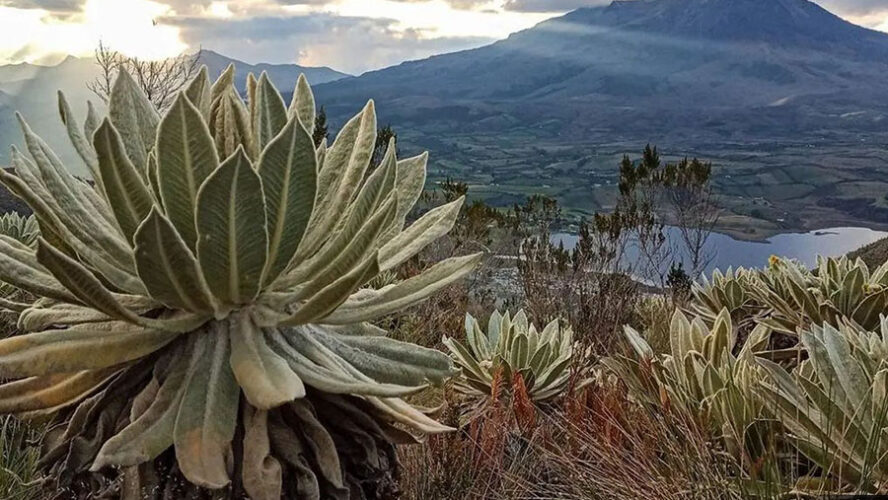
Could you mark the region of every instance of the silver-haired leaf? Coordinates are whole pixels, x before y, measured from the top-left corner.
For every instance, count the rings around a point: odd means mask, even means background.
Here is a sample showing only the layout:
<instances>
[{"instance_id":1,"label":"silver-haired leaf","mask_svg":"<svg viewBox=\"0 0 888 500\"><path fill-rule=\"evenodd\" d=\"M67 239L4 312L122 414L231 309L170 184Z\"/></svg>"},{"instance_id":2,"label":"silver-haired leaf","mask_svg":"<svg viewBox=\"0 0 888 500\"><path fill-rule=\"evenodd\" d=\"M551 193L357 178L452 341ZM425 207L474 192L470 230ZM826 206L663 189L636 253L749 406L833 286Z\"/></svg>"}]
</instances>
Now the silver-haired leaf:
<instances>
[{"instance_id":1,"label":"silver-haired leaf","mask_svg":"<svg viewBox=\"0 0 888 500\"><path fill-rule=\"evenodd\" d=\"M209 127L212 132L217 150L222 158L232 155L238 147L243 147L251 159L255 159L258 155L256 149L256 143L252 133L249 114L235 88L232 86L216 100L212 102Z\"/></svg>"},{"instance_id":2,"label":"silver-haired leaf","mask_svg":"<svg viewBox=\"0 0 888 500\"><path fill-rule=\"evenodd\" d=\"M100 117L93 104L92 101L87 101L87 115L83 127L84 136L87 140L91 138L100 123Z\"/></svg>"},{"instance_id":3,"label":"silver-haired leaf","mask_svg":"<svg viewBox=\"0 0 888 500\"><path fill-rule=\"evenodd\" d=\"M385 288L366 299L350 299L343 304L334 312L324 319L324 323L334 325L368 321L397 311L422 301L446 286L462 278L474 270L481 261L482 253L461 257L456 257L442 261L423 273L394 285Z\"/></svg>"},{"instance_id":4,"label":"silver-haired leaf","mask_svg":"<svg viewBox=\"0 0 888 500\"><path fill-rule=\"evenodd\" d=\"M195 219L194 215L197 203L197 194L202 183L219 167L219 160L213 140L200 112L184 95L180 94L161 122L157 135L157 155L158 183L166 214L179 232L189 248L194 249L196 241Z\"/></svg>"},{"instance_id":5,"label":"silver-haired leaf","mask_svg":"<svg viewBox=\"0 0 888 500\"><path fill-rule=\"evenodd\" d=\"M256 103L257 81L253 72L247 74L246 84L247 100L251 125L256 123L256 112L257 108Z\"/></svg>"},{"instance_id":6,"label":"silver-haired leaf","mask_svg":"<svg viewBox=\"0 0 888 500\"><path fill-rule=\"evenodd\" d=\"M25 332L41 331L61 324L70 325L111 321L113 318L91 307L62 303L54 303L48 307L31 306L20 313L17 324L18 328Z\"/></svg>"},{"instance_id":7,"label":"silver-haired leaf","mask_svg":"<svg viewBox=\"0 0 888 500\"><path fill-rule=\"evenodd\" d=\"M341 220L349 215L341 208L347 206L354 197L364 178L375 144L377 136L375 106L371 99L361 113L351 119L341 130L334 143L326 152L318 177L318 199L313 213L309 231L311 236L301 248L299 253L312 254L325 239L325 235L335 228Z\"/></svg>"},{"instance_id":8,"label":"silver-haired leaf","mask_svg":"<svg viewBox=\"0 0 888 500\"><path fill-rule=\"evenodd\" d=\"M198 195L196 220L199 239L197 247L199 263L212 293L226 304L245 304L253 300L259 292L262 273L267 259L268 243L264 197L259 176L252 167L243 149L239 147L235 154L229 158L205 181Z\"/></svg>"},{"instance_id":9,"label":"silver-haired leaf","mask_svg":"<svg viewBox=\"0 0 888 500\"><path fill-rule=\"evenodd\" d=\"M141 172L145 172L148 151L154 146L156 130L161 118L156 109L129 73L124 69L120 69L116 80L112 88L109 98L109 118L120 133L128 155L133 163Z\"/></svg>"},{"instance_id":10,"label":"silver-haired leaf","mask_svg":"<svg viewBox=\"0 0 888 500\"><path fill-rule=\"evenodd\" d=\"M464 203L464 196L452 202L442 206L434 208L425 214L408 228L384 244L380 249L380 267L383 271L395 268L418 253L429 244L449 232L452 228ZM401 208L399 200L398 208Z\"/></svg>"},{"instance_id":11,"label":"silver-haired leaf","mask_svg":"<svg viewBox=\"0 0 888 500\"><path fill-rule=\"evenodd\" d=\"M397 171L396 188L398 195L398 200L399 208L398 219L400 222L398 229L402 228L406 220L408 213L412 210L422 193L425 186L426 176L426 170L428 159L428 153L426 152L418 156L397 161Z\"/></svg>"},{"instance_id":12,"label":"silver-haired leaf","mask_svg":"<svg viewBox=\"0 0 888 500\"><path fill-rule=\"evenodd\" d=\"M315 322L323 319L326 324L329 315L338 309L359 286L380 272L378 268L377 256L373 254L371 258L367 259L360 265L355 267L348 273L344 275L315 294L304 303L300 305L296 313L280 323L283 326L295 326Z\"/></svg>"},{"instance_id":13,"label":"silver-haired leaf","mask_svg":"<svg viewBox=\"0 0 888 500\"><path fill-rule=\"evenodd\" d=\"M245 314L239 314L230 318L231 325L230 329L232 349L230 364L239 384L243 388L246 399L254 406L264 411L305 396L305 389L301 380L290 368L286 360L273 351L267 344L262 330Z\"/></svg>"},{"instance_id":14,"label":"silver-haired leaf","mask_svg":"<svg viewBox=\"0 0 888 500\"><path fill-rule=\"evenodd\" d=\"M284 102L279 93L270 80L266 72L262 72L256 87L255 99L251 101L251 107L255 101L255 115L252 119L252 127L258 151L262 151L269 142L283 129L287 122L287 112Z\"/></svg>"},{"instance_id":15,"label":"silver-haired leaf","mask_svg":"<svg viewBox=\"0 0 888 500\"><path fill-rule=\"evenodd\" d=\"M58 94L58 99L59 111L62 121L65 126L72 144L79 155L87 166L95 181L99 183L98 162L95 151L93 148L88 136L84 135L75 118L68 102L63 92L59 89Z\"/></svg>"},{"instance_id":16,"label":"silver-haired leaf","mask_svg":"<svg viewBox=\"0 0 888 500\"><path fill-rule=\"evenodd\" d=\"M120 321L85 324L67 328L15 336L0 340L0 378L18 378L84 370L99 369L117 365L143 357L158 350L177 337L177 333L143 327Z\"/></svg>"},{"instance_id":17,"label":"silver-haired leaf","mask_svg":"<svg viewBox=\"0 0 888 500\"><path fill-rule=\"evenodd\" d=\"M198 74L186 88L185 93L189 100L201 113L205 120L209 119L210 108L211 104L211 83L209 79L207 66L203 65Z\"/></svg>"},{"instance_id":18,"label":"silver-haired leaf","mask_svg":"<svg viewBox=\"0 0 888 500\"><path fill-rule=\"evenodd\" d=\"M314 134L316 115L316 107L314 95L308 82L304 74L300 74L298 79L296 85L288 111L288 115L291 119L295 116L310 134Z\"/></svg>"},{"instance_id":19,"label":"silver-haired leaf","mask_svg":"<svg viewBox=\"0 0 888 500\"><path fill-rule=\"evenodd\" d=\"M135 231L148 214L153 204L153 199L143 178L127 156L121 137L109 120L105 119L95 133L93 140L101 173L99 177L111 208L120 228L128 242L132 242Z\"/></svg>"},{"instance_id":20,"label":"silver-haired leaf","mask_svg":"<svg viewBox=\"0 0 888 500\"><path fill-rule=\"evenodd\" d=\"M230 482L226 458L236 429L240 390L228 362L231 352L228 335L221 323L213 323L215 327L197 334L196 343L184 381L185 387L175 424L174 440L177 463L184 476L191 482L203 487L215 489L222 488Z\"/></svg>"},{"instance_id":21,"label":"silver-haired leaf","mask_svg":"<svg viewBox=\"0 0 888 500\"><path fill-rule=\"evenodd\" d=\"M157 161L155 153L152 151L149 155L147 160L148 162L147 171L148 183L151 188L151 192L158 207L163 211L163 203L159 185Z\"/></svg>"},{"instance_id":22,"label":"silver-haired leaf","mask_svg":"<svg viewBox=\"0 0 888 500\"><path fill-rule=\"evenodd\" d=\"M64 302L79 304L79 300L73 295L37 261L32 252L18 250L7 241L0 239L0 280L35 295L50 298Z\"/></svg>"},{"instance_id":23,"label":"silver-haired leaf","mask_svg":"<svg viewBox=\"0 0 888 500\"><path fill-rule=\"evenodd\" d=\"M199 271L196 259L170 221L154 208L135 234L135 257L137 271L151 297L171 307L196 312L213 311L210 295Z\"/></svg>"},{"instance_id":24,"label":"silver-haired leaf","mask_svg":"<svg viewBox=\"0 0 888 500\"><path fill-rule=\"evenodd\" d=\"M111 317L135 324L139 324L139 318L133 313L118 302L114 297L90 271L85 268L78 262L47 243L41 237L38 241L37 256L38 262L48 269L50 273L82 302L95 308Z\"/></svg>"},{"instance_id":25,"label":"silver-haired leaf","mask_svg":"<svg viewBox=\"0 0 888 500\"><path fill-rule=\"evenodd\" d=\"M235 67L234 63L230 63L222 73L218 77L211 87L211 104L216 102L216 100L220 98L234 85Z\"/></svg>"},{"instance_id":26,"label":"silver-haired leaf","mask_svg":"<svg viewBox=\"0 0 888 500\"><path fill-rule=\"evenodd\" d=\"M60 407L77 401L101 384L119 370L115 367L109 369L89 370L72 373L60 373L23 379L5 383L0 386L0 412L7 413L19 413Z\"/></svg>"},{"instance_id":27,"label":"silver-haired leaf","mask_svg":"<svg viewBox=\"0 0 888 500\"><path fill-rule=\"evenodd\" d=\"M306 327L287 330L286 338L278 329L266 330L266 337L275 351L285 358L294 372L308 385L331 394L347 394L386 397L400 397L412 394L425 389L426 385L412 386L379 383L374 381L367 381L353 376L338 367L339 360L335 359L332 354L322 352L322 347L309 343L297 329ZM303 353L302 348L312 352L313 358Z\"/></svg>"},{"instance_id":28,"label":"silver-haired leaf","mask_svg":"<svg viewBox=\"0 0 888 500\"><path fill-rule=\"evenodd\" d=\"M266 201L266 213L269 239L268 260L264 282L269 283L285 270L292 259L303 237L315 202L317 168L315 151L311 137L297 119L292 118L280 134L272 141L261 155L258 166Z\"/></svg>"}]
</instances>

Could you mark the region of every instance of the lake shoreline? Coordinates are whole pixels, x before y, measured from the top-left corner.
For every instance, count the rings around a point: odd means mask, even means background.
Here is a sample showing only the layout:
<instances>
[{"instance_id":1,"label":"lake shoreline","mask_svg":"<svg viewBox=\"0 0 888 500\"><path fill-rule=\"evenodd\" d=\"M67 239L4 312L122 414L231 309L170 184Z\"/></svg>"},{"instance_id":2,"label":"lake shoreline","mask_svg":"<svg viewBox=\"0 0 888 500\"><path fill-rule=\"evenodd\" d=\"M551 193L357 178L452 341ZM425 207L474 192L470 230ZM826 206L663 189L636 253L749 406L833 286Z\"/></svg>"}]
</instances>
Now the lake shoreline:
<instances>
[{"instance_id":1,"label":"lake shoreline","mask_svg":"<svg viewBox=\"0 0 888 500\"><path fill-rule=\"evenodd\" d=\"M707 274L715 269L726 269L730 267L760 268L766 266L771 255L799 260L808 266L813 266L818 256L838 257L888 237L888 232L876 230L865 227L826 227L807 231L789 231L776 234L761 240L743 240L723 232L713 232L707 241L706 252L712 256L710 264L706 268ZM552 235L552 241L556 244L562 243L569 249L575 246L578 238L576 234L563 232ZM670 244L673 248L680 249L680 229L668 225L666 231ZM637 249L632 253L631 244L626 257L631 260L639 257ZM681 253L677 253L674 261L687 260Z\"/></svg>"}]
</instances>

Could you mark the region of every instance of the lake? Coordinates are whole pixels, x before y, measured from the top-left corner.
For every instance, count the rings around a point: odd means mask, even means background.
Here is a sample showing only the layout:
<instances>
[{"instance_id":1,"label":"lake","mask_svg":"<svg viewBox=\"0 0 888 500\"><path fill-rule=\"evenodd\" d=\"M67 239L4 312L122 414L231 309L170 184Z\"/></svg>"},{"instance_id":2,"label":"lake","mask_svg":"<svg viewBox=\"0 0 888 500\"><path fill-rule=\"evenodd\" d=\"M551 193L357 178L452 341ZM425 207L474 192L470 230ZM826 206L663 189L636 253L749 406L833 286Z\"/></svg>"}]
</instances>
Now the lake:
<instances>
[{"instance_id":1,"label":"lake","mask_svg":"<svg viewBox=\"0 0 888 500\"><path fill-rule=\"evenodd\" d=\"M771 255L776 255L796 259L811 267L815 264L817 256L839 256L886 237L888 233L859 227L839 227L818 230L805 233L790 233L778 234L764 241L750 241L738 240L720 233L712 233L707 242L707 252L715 257L707 268L707 273L717 268L722 269L741 267L761 268L766 266ZM575 234L559 233L552 236L553 242L563 241L566 248L574 248L578 238ZM667 232L673 245L681 241L677 227L668 227Z\"/></svg>"}]
</instances>

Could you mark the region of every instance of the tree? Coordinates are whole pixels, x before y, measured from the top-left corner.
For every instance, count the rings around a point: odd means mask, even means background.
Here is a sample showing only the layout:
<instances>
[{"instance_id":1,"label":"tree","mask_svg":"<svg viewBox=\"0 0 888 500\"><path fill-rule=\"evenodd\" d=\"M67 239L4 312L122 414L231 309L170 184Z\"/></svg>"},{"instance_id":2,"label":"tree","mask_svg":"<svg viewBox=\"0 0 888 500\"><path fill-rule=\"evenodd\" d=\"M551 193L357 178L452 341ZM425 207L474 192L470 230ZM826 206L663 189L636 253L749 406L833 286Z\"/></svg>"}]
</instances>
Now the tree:
<instances>
[{"instance_id":1,"label":"tree","mask_svg":"<svg viewBox=\"0 0 888 500\"><path fill-rule=\"evenodd\" d=\"M619 184L620 197L613 213L608 215L596 215L596 222L600 232L607 232L614 244L610 245L613 249L622 249L625 245L616 243L624 240L626 235L631 235L635 242L638 252L638 260L631 271L637 275L664 284L664 270L671 257L671 250L665 231L665 225L657 213L660 206L661 188L658 181L661 164L658 148L647 145L644 150L640 161L636 163L624 155L619 168L620 175Z\"/></svg>"},{"instance_id":2,"label":"tree","mask_svg":"<svg viewBox=\"0 0 888 500\"><path fill-rule=\"evenodd\" d=\"M720 218L720 211L715 200L711 185L712 171L712 164L702 162L695 158L691 160L685 158L677 164L668 164L658 176L658 182L664 190L666 205L670 219L677 227L690 264L689 275L695 279L702 273L715 256L713 252L707 249L706 244Z\"/></svg>"},{"instance_id":3,"label":"tree","mask_svg":"<svg viewBox=\"0 0 888 500\"><path fill-rule=\"evenodd\" d=\"M668 262L674 258L673 245L669 240L666 228L667 223L673 225L678 232L680 253L690 261L685 271L692 279L698 278L714 257L706 244L717 223L720 212L711 187L712 165L696 159L684 159L677 163L662 163L657 148L647 145L639 162L633 162L625 155L621 163L619 187L620 197L613 213L597 217L603 222L605 217L611 219L606 221L611 228L631 232L638 247L640 261L634 272L649 279L655 279L665 286Z\"/></svg>"},{"instance_id":4,"label":"tree","mask_svg":"<svg viewBox=\"0 0 888 500\"><path fill-rule=\"evenodd\" d=\"M117 76L121 69L126 70L134 79L153 105L160 111L166 110L172 103L177 93L185 88L197 75L200 69L201 50L193 54L182 54L175 57L154 61L149 61L127 56L111 49L100 41L95 51L95 59L101 74L92 81L87 83L87 87L103 101L107 103Z\"/></svg>"},{"instance_id":5,"label":"tree","mask_svg":"<svg viewBox=\"0 0 888 500\"><path fill-rule=\"evenodd\" d=\"M315 118L315 126L313 134L313 140L316 147L319 147L323 141L329 139L329 134L327 122L327 115L324 106L321 106Z\"/></svg>"},{"instance_id":6,"label":"tree","mask_svg":"<svg viewBox=\"0 0 888 500\"><path fill-rule=\"evenodd\" d=\"M397 143L397 133L390 125L386 125L378 129L373 155L371 161L369 172L371 172L382 163L390 143L393 139ZM397 148L395 153L398 153Z\"/></svg>"}]
</instances>

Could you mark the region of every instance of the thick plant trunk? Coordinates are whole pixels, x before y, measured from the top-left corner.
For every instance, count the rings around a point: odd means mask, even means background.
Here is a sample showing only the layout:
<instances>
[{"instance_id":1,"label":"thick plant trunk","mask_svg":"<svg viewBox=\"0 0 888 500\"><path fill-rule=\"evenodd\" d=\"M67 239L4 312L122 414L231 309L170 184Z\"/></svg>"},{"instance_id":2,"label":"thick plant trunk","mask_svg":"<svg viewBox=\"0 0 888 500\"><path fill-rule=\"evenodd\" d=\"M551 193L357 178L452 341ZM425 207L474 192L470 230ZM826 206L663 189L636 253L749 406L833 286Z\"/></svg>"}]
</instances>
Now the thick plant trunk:
<instances>
[{"instance_id":1,"label":"thick plant trunk","mask_svg":"<svg viewBox=\"0 0 888 500\"><path fill-rule=\"evenodd\" d=\"M355 397L331 395L310 390L305 398L268 412L263 432L267 426L268 459L279 464L281 498L289 499L386 500L398 498L398 465L394 443L409 440L409 436L379 418L365 402ZM45 497L59 500L114 499L130 500L235 499L251 498L244 484L244 446L251 447L256 435L245 437L247 428L252 424L246 419L249 412L242 412L229 457L229 474L233 482L223 490L207 490L191 484L179 471L172 447L151 462L121 469L105 468L99 471L89 471L94 459L106 440L129 424L134 405L139 405L137 396L152 379L151 361L135 365L123 371L100 392L85 400L64 416L64 422L49 432L44 443L45 453L40 463L48 475L44 483ZM242 399L241 405L253 411Z\"/></svg>"}]
</instances>

